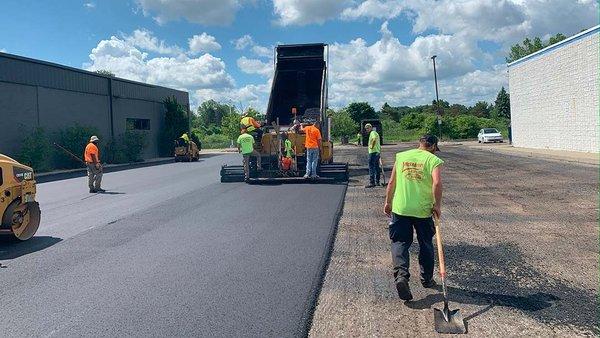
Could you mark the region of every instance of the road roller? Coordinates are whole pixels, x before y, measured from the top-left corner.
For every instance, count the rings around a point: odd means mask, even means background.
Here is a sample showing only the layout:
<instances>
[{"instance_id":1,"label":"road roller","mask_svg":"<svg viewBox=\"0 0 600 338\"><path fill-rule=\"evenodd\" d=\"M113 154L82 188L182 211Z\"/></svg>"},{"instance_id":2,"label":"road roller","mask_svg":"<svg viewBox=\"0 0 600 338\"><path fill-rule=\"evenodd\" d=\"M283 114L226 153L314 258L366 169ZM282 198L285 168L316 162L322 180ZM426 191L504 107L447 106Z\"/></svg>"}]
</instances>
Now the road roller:
<instances>
[{"instance_id":1,"label":"road roller","mask_svg":"<svg viewBox=\"0 0 600 338\"><path fill-rule=\"evenodd\" d=\"M35 201L36 189L36 183L33 169L16 161L10 157L0 154L0 214L1 218L0 231L0 235L12 236L19 240L24 241L29 239L34 236L39 226L41 218L39 203Z\"/></svg>"}]
</instances>

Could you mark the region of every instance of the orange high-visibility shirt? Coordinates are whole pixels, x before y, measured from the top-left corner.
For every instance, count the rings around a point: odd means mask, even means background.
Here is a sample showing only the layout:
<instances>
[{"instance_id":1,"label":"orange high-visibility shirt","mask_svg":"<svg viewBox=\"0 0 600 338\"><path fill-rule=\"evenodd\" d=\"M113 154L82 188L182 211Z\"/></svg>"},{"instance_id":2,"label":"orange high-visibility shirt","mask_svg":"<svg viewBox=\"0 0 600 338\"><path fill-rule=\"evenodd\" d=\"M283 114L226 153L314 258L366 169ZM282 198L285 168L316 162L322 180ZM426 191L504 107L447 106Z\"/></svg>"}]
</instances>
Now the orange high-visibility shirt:
<instances>
[{"instance_id":1,"label":"orange high-visibility shirt","mask_svg":"<svg viewBox=\"0 0 600 338\"><path fill-rule=\"evenodd\" d=\"M91 155L93 154L95 155L98 162L100 162L99 156L99 152L98 148L95 144L90 142L85 148L84 157L86 163L92 163L94 162Z\"/></svg>"},{"instance_id":2,"label":"orange high-visibility shirt","mask_svg":"<svg viewBox=\"0 0 600 338\"><path fill-rule=\"evenodd\" d=\"M313 126L308 126L302 129L304 130L306 135L305 142L305 148L310 149L318 148L318 140L321 140L321 134L319 129Z\"/></svg>"}]
</instances>

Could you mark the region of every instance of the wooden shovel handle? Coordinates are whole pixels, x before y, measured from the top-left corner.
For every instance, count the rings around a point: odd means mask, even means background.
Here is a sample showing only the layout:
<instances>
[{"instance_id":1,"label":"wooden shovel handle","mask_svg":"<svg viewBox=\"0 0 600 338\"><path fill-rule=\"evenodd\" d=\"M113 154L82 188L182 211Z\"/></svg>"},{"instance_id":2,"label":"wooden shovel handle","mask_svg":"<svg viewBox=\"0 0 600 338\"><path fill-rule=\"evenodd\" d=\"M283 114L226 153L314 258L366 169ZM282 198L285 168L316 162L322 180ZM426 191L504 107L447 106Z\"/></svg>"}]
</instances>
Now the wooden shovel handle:
<instances>
[{"instance_id":1,"label":"wooden shovel handle","mask_svg":"<svg viewBox=\"0 0 600 338\"><path fill-rule=\"evenodd\" d=\"M435 230L436 234L436 239L438 255L439 265L440 274L441 278L445 278L446 273L444 256L441 232L440 220L436 217L434 217Z\"/></svg>"}]
</instances>

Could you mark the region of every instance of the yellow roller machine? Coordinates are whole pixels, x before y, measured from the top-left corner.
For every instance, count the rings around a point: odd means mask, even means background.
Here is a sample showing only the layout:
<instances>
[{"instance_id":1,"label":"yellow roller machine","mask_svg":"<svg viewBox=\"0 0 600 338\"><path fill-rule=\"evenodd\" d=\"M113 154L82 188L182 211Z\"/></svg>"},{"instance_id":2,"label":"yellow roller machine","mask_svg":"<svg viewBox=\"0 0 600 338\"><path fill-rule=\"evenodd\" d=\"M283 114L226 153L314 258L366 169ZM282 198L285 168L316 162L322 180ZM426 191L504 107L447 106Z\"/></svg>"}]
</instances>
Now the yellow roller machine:
<instances>
[{"instance_id":1,"label":"yellow roller machine","mask_svg":"<svg viewBox=\"0 0 600 338\"><path fill-rule=\"evenodd\" d=\"M0 234L7 235L12 235L21 240L31 239L37 230L40 224L41 214L38 202L35 201L36 189L36 184L33 169L19 163L15 160L7 156L0 154L0 213L1 219L0 230Z\"/></svg>"}]
</instances>

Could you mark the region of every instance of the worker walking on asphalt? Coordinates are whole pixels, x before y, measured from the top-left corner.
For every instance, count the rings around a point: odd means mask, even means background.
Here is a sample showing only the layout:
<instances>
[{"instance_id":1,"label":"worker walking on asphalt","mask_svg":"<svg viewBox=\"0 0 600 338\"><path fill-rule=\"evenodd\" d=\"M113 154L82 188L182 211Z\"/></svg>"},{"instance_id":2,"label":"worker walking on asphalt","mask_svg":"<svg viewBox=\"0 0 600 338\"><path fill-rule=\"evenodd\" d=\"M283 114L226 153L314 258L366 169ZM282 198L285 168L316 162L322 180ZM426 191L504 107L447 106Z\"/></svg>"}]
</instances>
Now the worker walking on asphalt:
<instances>
[{"instance_id":1,"label":"worker walking on asphalt","mask_svg":"<svg viewBox=\"0 0 600 338\"><path fill-rule=\"evenodd\" d=\"M255 141L253 136L247 133L246 129L242 129L240 135L237 140L238 151L240 151L243 156L244 177L245 181L248 181L250 176L250 167L249 165L250 161L250 157L252 156L257 158L257 167L260 168L261 166L261 156L254 148Z\"/></svg>"},{"instance_id":2,"label":"worker walking on asphalt","mask_svg":"<svg viewBox=\"0 0 600 338\"><path fill-rule=\"evenodd\" d=\"M304 176L305 179L312 178L320 178L317 174L317 169L318 165L322 139L321 134L319 128L319 122L315 122L313 125L303 126L301 130L305 133L306 162L306 173Z\"/></svg>"},{"instance_id":3,"label":"worker walking on asphalt","mask_svg":"<svg viewBox=\"0 0 600 338\"><path fill-rule=\"evenodd\" d=\"M441 214L442 186L441 172L443 161L434 154L439 150L437 137L432 135L426 135L420 138L419 148L397 153L389 184L387 188L384 209L384 213L392 218L389 224L389 234L391 241L391 249L394 268L393 273L399 298L403 300L411 300L412 296L408 282L410 277L409 268L409 249L413 241L413 228L416 232L419 245L419 261L422 285L427 288L436 285L433 279L434 259L434 252L432 238L435 233L432 215L438 219Z\"/></svg>"},{"instance_id":4,"label":"worker walking on asphalt","mask_svg":"<svg viewBox=\"0 0 600 338\"><path fill-rule=\"evenodd\" d=\"M240 123L240 127L244 129L255 138L255 139L258 143L262 137L263 132L262 132L260 123L255 120L254 118L248 115L249 111L246 111L242 116L241 122Z\"/></svg>"},{"instance_id":5,"label":"worker walking on asphalt","mask_svg":"<svg viewBox=\"0 0 600 338\"><path fill-rule=\"evenodd\" d=\"M381 170L380 165L380 156L381 150L380 137L376 130L373 129L372 125L367 123L365 126L365 130L369 133L368 143L369 165L369 177L370 181L368 185L364 186L367 188L372 188L380 185Z\"/></svg>"},{"instance_id":6,"label":"worker walking on asphalt","mask_svg":"<svg viewBox=\"0 0 600 338\"><path fill-rule=\"evenodd\" d=\"M98 146L99 140L97 136L91 136L90 140L85 149L84 154L84 159L87 166L89 193L105 192L105 190L101 188L102 172L102 166L100 162L99 155L99 151Z\"/></svg>"}]
</instances>

